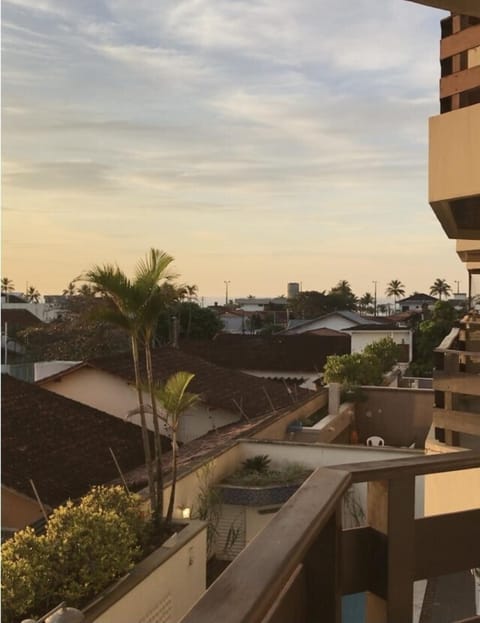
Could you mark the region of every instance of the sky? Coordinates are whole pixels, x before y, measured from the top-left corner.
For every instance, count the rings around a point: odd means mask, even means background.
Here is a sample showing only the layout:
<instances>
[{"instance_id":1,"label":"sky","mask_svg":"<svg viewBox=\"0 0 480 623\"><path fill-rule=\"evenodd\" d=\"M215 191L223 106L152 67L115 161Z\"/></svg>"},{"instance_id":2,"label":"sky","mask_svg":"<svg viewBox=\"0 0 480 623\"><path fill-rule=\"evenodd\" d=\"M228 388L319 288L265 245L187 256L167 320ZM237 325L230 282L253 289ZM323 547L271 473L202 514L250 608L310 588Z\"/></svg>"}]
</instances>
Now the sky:
<instances>
[{"instance_id":1,"label":"sky","mask_svg":"<svg viewBox=\"0 0 480 623\"><path fill-rule=\"evenodd\" d=\"M2 0L2 275L11 278L19 291L32 284L43 294L61 292L71 280L97 263L116 262L128 273L151 246L165 250L175 258L174 267L182 282L198 286L200 296L221 298L229 280L229 297L282 295L290 281L301 282L303 289L326 290L346 278L358 296L372 289L376 279L379 295L391 279L401 279L408 292L427 291L437 276L466 289L467 274L427 202L428 117L438 113L439 44L441 11L399 0L135 0Z\"/></svg>"}]
</instances>

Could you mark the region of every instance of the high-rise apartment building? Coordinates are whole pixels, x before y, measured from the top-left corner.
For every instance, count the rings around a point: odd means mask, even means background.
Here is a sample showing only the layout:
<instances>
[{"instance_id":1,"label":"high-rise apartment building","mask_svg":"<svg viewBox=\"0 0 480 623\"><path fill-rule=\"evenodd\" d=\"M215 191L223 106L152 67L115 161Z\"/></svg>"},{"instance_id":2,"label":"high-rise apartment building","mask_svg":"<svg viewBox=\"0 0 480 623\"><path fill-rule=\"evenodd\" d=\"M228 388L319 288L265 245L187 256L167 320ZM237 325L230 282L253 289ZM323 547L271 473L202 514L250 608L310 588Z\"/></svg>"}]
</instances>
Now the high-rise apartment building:
<instances>
[{"instance_id":1,"label":"high-rise apartment building","mask_svg":"<svg viewBox=\"0 0 480 623\"><path fill-rule=\"evenodd\" d=\"M457 253L465 265L468 274L470 306L474 307L480 293L480 3L476 0L413 0L419 3L450 10L452 14L441 21L440 62L440 113L429 120L429 201L447 236L456 240ZM453 332L438 349L434 382L435 396L434 422L436 439L449 445L480 449L480 314L470 312L462 321L459 329Z\"/></svg>"}]
</instances>

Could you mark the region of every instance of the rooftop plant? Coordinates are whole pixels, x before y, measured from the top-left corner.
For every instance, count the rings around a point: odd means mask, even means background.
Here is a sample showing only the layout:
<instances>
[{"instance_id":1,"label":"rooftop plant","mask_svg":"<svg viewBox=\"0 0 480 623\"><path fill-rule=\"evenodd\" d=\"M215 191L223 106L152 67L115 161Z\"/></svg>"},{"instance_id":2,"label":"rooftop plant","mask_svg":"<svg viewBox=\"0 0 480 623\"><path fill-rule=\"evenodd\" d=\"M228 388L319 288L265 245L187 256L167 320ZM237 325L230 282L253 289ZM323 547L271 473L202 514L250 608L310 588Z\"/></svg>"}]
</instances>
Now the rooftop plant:
<instances>
[{"instance_id":1,"label":"rooftop plant","mask_svg":"<svg viewBox=\"0 0 480 623\"><path fill-rule=\"evenodd\" d=\"M102 487L94 487L77 505L70 501L56 509L49 518L44 534L38 535L29 527L17 533L2 545L2 614L4 623L15 623L25 616L37 618L61 601L66 600L70 606L82 606L109 585L112 581L126 573L140 557L146 541L146 533L148 525L143 516L140 497L126 492L120 487Z\"/></svg>"},{"instance_id":2,"label":"rooftop plant","mask_svg":"<svg viewBox=\"0 0 480 623\"><path fill-rule=\"evenodd\" d=\"M258 487L264 486L288 484L305 480L311 473L312 470L301 464L297 463L285 463L277 468L273 469L269 467L270 463L270 458L266 455L259 455L243 462L242 467L237 470L222 482L223 484ZM257 465L258 469L253 466Z\"/></svg>"}]
</instances>

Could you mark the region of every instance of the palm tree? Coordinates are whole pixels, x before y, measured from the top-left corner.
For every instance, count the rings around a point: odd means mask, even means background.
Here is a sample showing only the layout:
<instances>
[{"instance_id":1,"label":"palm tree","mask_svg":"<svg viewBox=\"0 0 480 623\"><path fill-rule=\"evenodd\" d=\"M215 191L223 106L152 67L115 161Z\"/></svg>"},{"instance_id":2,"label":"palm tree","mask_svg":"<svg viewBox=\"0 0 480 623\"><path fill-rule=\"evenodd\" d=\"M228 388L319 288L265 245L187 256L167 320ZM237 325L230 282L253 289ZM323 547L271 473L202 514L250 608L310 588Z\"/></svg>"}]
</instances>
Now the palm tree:
<instances>
[{"instance_id":1,"label":"palm tree","mask_svg":"<svg viewBox=\"0 0 480 623\"><path fill-rule=\"evenodd\" d=\"M25 296L28 302L35 303L39 303L40 297L41 296L39 291L32 285L27 288L25 295Z\"/></svg>"},{"instance_id":2,"label":"palm tree","mask_svg":"<svg viewBox=\"0 0 480 623\"><path fill-rule=\"evenodd\" d=\"M187 339L190 335L192 322L192 305L197 299L198 287L194 284L190 285L185 285L184 288L185 295L189 304L188 307L188 318L186 334Z\"/></svg>"},{"instance_id":3,"label":"palm tree","mask_svg":"<svg viewBox=\"0 0 480 623\"><path fill-rule=\"evenodd\" d=\"M194 377L190 372L180 371L170 377L162 388L156 388L156 395L165 412L165 417L160 416L170 430L172 437L172 481L171 490L166 518L167 525L171 522L173 513L177 474L177 434L181 416L186 410L194 405L198 402L199 398L197 394L187 392L188 386Z\"/></svg>"},{"instance_id":4,"label":"palm tree","mask_svg":"<svg viewBox=\"0 0 480 623\"><path fill-rule=\"evenodd\" d=\"M445 279L437 278L433 284L430 289L430 294L434 296L437 295L441 301L443 294L447 299L451 293L451 287Z\"/></svg>"},{"instance_id":5,"label":"palm tree","mask_svg":"<svg viewBox=\"0 0 480 623\"><path fill-rule=\"evenodd\" d=\"M159 280L171 278L166 273L166 269L173 259L165 253L152 248L145 258L137 264L134 280L129 279L118 266L109 264L95 267L86 273L84 278L96 291L101 293L114 304L114 309L102 310L102 318L126 330L130 336L139 414L141 419L142 435L149 486L150 503L154 521L159 521L163 514L162 506L163 500L163 481L161 465L161 442L154 390L151 349L152 341L163 299L162 288L159 284ZM148 385L152 402L155 445L155 467L153 463L146 422L146 411L143 397L139 349L144 345Z\"/></svg>"},{"instance_id":6,"label":"palm tree","mask_svg":"<svg viewBox=\"0 0 480 623\"><path fill-rule=\"evenodd\" d=\"M363 311L368 311L368 308L371 307L374 303L374 299L371 293L367 292L359 299L359 303Z\"/></svg>"},{"instance_id":7,"label":"palm tree","mask_svg":"<svg viewBox=\"0 0 480 623\"><path fill-rule=\"evenodd\" d=\"M6 301L8 304L9 300L9 294L14 291L14 284L12 280L7 277L3 277L1 280L1 292L6 294Z\"/></svg>"},{"instance_id":8,"label":"palm tree","mask_svg":"<svg viewBox=\"0 0 480 623\"><path fill-rule=\"evenodd\" d=\"M394 297L394 312L396 308L397 297L405 295L405 287L400 280L396 279L392 279L388 284L385 292L388 297Z\"/></svg>"},{"instance_id":9,"label":"palm tree","mask_svg":"<svg viewBox=\"0 0 480 623\"><path fill-rule=\"evenodd\" d=\"M64 296L70 297L75 295L77 290L74 281L71 281L63 291L62 294Z\"/></svg>"}]
</instances>

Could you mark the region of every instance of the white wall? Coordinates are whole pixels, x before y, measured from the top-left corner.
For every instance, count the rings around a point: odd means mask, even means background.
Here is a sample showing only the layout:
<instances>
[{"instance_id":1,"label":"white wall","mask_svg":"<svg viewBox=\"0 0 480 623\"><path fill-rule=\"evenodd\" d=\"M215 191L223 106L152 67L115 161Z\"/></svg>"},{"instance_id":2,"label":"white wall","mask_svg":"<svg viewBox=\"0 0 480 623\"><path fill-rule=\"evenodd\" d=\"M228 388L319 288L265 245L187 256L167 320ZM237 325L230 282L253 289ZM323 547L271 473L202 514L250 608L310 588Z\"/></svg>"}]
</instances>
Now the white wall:
<instances>
[{"instance_id":1,"label":"white wall","mask_svg":"<svg viewBox=\"0 0 480 623\"><path fill-rule=\"evenodd\" d=\"M43 303L9 303L3 302L3 296L2 299L2 309L7 310L12 310L16 309L19 310L23 309L28 311L44 322L50 322L59 316L62 312L58 309L54 308L47 304Z\"/></svg>"},{"instance_id":2,"label":"white wall","mask_svg":"<svg viewBox=\"0 0 480 623\"><path fill-rule=\"evenodd\" d=\"M69 368L79 364L81 362L67 361L45 361L41 362L34 362L34 381L36 382L42 379L53 375L63 371Z\"/></svg>"},{"instance_id":3,"label":"white wall","mask_svg":"<svg viewBox=\"0 0 480 623\"><path fill-rule=\"evenodd\" d=\"M112 591L110 597L111 605L97 616L95 612L102 608L97 604L90 610L86 609L87 623L175 623L181 619L206 590L206 529L204 529L188 540L182 548L175 552L165 544L153 555L160 559L162 564L152 569L150 573L142 573L141 581L124 594L122 583ZM141 571L137 567L126 577L123 583L131 583L134 575ZM190 525L178 534L179 541L184 531L189 529ZM148 566L149 560L140 563Z\"/></svg>"},{"instance_id":4,"label":"white wall","mask_svg":"<svg viewBox=\"0 0 480 623\"><path fill-rule=\"evenodd\" d=\"M412 333L410 330L380 331L377 330L373 331L361 331L357 332L353 331L349 332L351 336L351 353L361 353L367 345L385 338L392 338L395 343L400 345L405 344L409 344L409 362L412 358Z\"/></svg>"},{"instance_id":5,"label":"white wall","mask_svg":"<svg viewBox=\"0 0 480 623\"><path fill-rule=\"evenodd\" d=\"M137 408L137 397L135 387L119 377L100 370L84 367L56 379L42 383L42 387L50 391L90 406L122 419L127 416L128 412ZM210 410L201 403L185 413L181 423L178 437L180 442L189 441L204 434L211 430L239 420L242 415L219 410ZM140 426L140 416L136 414L128 418L130 422ZM153 420L151 414L146 415L148 429L153 431ZM161 433L167 436L171 436L169 430L161 423ZM143 393L145 404L150 404L148 393Z\"/></svg>"}]
</instances>

